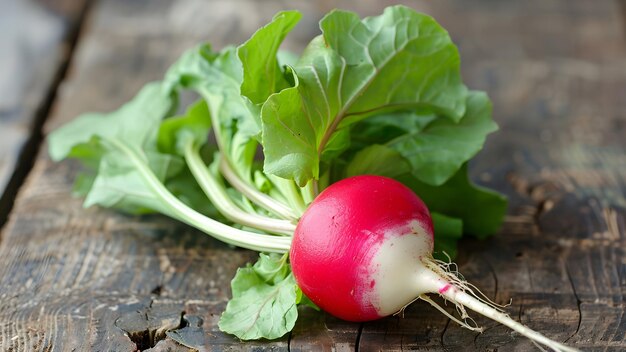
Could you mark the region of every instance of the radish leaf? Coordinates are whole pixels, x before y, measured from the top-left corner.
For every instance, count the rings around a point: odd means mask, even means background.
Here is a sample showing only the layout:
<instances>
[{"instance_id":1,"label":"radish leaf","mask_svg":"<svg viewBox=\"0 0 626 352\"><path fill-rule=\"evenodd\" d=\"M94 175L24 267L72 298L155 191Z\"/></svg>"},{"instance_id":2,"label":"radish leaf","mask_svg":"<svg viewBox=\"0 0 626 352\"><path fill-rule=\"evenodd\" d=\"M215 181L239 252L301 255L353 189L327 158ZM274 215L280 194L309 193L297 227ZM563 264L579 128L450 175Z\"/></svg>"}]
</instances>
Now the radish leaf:
<instances>
[{"instance_id":1,"label":"radish leaf","mask_svg":"<svg viewBox=\"0 0 626 352\"><path fill-rule=\"evenodd\" d=\"M491 115L491 104L486 94L482 92L473 91L468 94L466 102L467 109L464 115L458 122L433 114L421 114L417 112L405 112L379 115L358 124L351 132L354 141L352 149L359 150L355 156L359 160L352 160L348 167L354 169L363 167L358 165L361 158L367 158L379 165L376 167L387 167L391 164L397 165L397 162L388 162L384 159L379 159L380 150L372 150L372 143L383 144L390 149L398 152L409 165L413 175L423 182L436 186L442 184L451 177L482 148L488 134L498 129ZM363 173L365 171L350 171L352 175ZM349 153L344 159L350 160L354 157ZM400 171L396 168L396 175Z\"/></svg>"},{"instance_id":2,"label":"radish leaf","mask_svg":"<svg viewBox=\"0 0 626 352\"><path fill-rule=\"evenodd\" d=\"M394 178L411 172L410 164L399 152L384 145L374 144L359 151L351 158L351 162L346 165L345 177L350 177L360 175L368 174L384 176Z\"/></svg>"},{"instance_id":3,"label":"radish leaf","mask_svg":"<svg viewBox=\"0 0 626 352\"><path fill-rule=\"evenodd\" d=\"M495 233L502 222L507 209L507 200L503 195L483 187L478 186L472 183L468 176L467 165L464 165L454 176L441 186L434 186L427 184L408 174L397 178L412 189L415 193L420 195L431 211L437 212L463 220L463 232L474 236L483 239Z\"/></svg>"},{"instance_id":4,"label":"radish leaf","mask_svg":"<svg viewBox=\"0 0 626 352\"><path fill-rule=\"evenodd\" d=\"M310 180L319 178L323 152L335 131L376 113L402 110L419 107L442 113L456 121L463 117L466 89L461 82L458 51L445 31L431 18L403 6L394 6L386 9L383 15L360 20L353 12L333 11L320 22L323 34L311 42L291 72L295 85L269 97L262 110L263 136L265 159L264 171L281 177L293 179L302 187Z\"/></svg>"},{"instance_id":5,"label":"radish leaf","mask_svg":"<svg viewBox=\"0 0 626 352\"><path fill-rule=\"evenodd\" d=\"M277 13L271 22L259 30L246 42L237 49L237 54L244 68L243 73L243 81L241 85L241 94L248 97L255 104L262 104L267 98L271 94L282 89L289 87L289 83L281 70L277 58L277 53L280 45L286 36L293 28L301 18L301 13L294 11L285 11Z\"/></svg>"},{"instance_id":6,"label":"radish leaf","mask_svg":"<svg viewBox=\"0 0 626 352\"><path fill-rule=\"evenodd\" d=\"M153 139L161 120L168 115L175 105L175 98L158 82L153 82L148 84L130 101L117 110L110 113L87 113L51 133L49 137L49 152L52 159L56 161L69 157L82 159L86 156L95 161L101 156L102 145L97 141L101 138L115 138L123 141L134 148L143 148L154 149Z\"/></svg>"},{"instance_id":7,"label":"radish leaf","mask_svg":"<svg viewBox=\"0 0 626 352\"><path fill-rule=\"evenodd\" d=\"M472 92L468 95L466 104L467 110L463 117L457 123L446 118L439 117L419 131L411 131L386 143L390 148L398 151L411 165L414 175L423 182L433 185L440 185L454 175L459 168L479 151L483 146L487 134L497 130L497 126L491 117L491 104L486 94L482 92Z\"/></svg>"},{"instance_id":8,"label":"radish leaf","mask_svg":"<svg viewBox=\"0 0 626 352\"><path fill-rule=\"evenodd\" d=\"M221 330L235 335L243 340L264 338L273 339L279 338L291 331L297 318L298 287L286 261L280 257L262 254L257 262L252 266L238 269L237 273L231 284L233 298L229 302L219 321L219 326Z\"/></svg>"},{"instance_id":9,"label":"radish leaf","mask_svg":"<svg viewBox=\"0 0 626 352\"><path fill-rule=\"evenodd\" d=\"M240 94L240 87L243 77L243 71L235 48L229 47L224 49L219 53L213 53L208 45L201 45L186 52L170 69L166 75L165 81L166 85L194 90L202 96L206 102L217 142L224 157L235 167L238 174L248 181L251 176L253 159L258 144L257 137L260 133L260 120L258 108L245 97ZM208 125L196 132L208 134Z\"/></svg>"},{"instance_id":10,"label":"radish leaf","mask_svg":"<svg viewBox=\"0 0 626 352\"><path fill-rule=\"evenodd\" d=\"M169 118L163 121L160 126L157 138L157 143L160 150L165 153L174 154L183 154L183 142L180 134L187 134L187 136L202 145L207 142L209 130L211 126L211 122L209 112L205 100L199 100L188 108L184 115Z\"/></svg>"},{"instance_id":11,"label":"radish leaf","mask_svg":"<svg viewBox=\"0 0 626 352\"><path fill-rule=\"evenodd\" d=\"M457 254L457 243L461 238L463 234L463 223L460 219L447 216L432 211L431 216L433 221L435 234L435 242L433 256L438 259L446 261L451 258L455 258Z\"/></svg>"},{"instance_id":12,"label":"radish leaf","mask_svg":"<svg viewBox=\"0 0 626 352\"><path fill-rule=\"evenodd\" d=\"M107 114L91 113L85 114L52 133L49 137L50 146L49 151L53 161L68 157L80 159L89 169L84 171L81 178L86 181L82 183L79 191L86 195L84 206L98 205L119 209L129 213L140 214L155 211L168 213L145 183L124 152L112 145L112 141L123 143L136 154L141 155L148 168L152 170L157 178L162 182L181 171L183 164L179 157L157 153L155 139L159 123L175 106L175 96L170 92L166 91L160 83L154 82L147 85L128 103L117 110Z\"/></svg>"}]
</instances>

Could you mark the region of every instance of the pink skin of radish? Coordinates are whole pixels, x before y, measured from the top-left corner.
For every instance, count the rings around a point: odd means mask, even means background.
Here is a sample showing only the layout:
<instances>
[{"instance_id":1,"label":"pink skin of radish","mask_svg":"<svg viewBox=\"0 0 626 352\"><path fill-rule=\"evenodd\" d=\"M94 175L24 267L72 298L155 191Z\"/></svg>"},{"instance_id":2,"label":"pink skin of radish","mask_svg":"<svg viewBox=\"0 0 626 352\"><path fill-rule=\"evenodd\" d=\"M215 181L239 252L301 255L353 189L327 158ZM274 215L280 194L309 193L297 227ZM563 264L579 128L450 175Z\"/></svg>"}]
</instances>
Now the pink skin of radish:
<instances>
[{"instance_id":1,"label":"pink skin of radish","mask_svg":"<svg viewBox=\"0 0 626 352\"><path fill-rule=\"evenodd\" d=\"M345 179L330 186L313 201L299 221L294 235L290 252L290 261L296 281L304 293L323 310L342 319L352 321L370 321L396 313L418 298L423 299L445 312L426 296L430 293L437 294L454 303L463 313L466 307L510 327L523 335L556 351L577 351L545 337L515 321L493 304L477 297L467 286L440 267L432 258L434 240L433 225L428 209L418 196L398 181L380 176L363 175Z\"/></svg>"}]
</instances>

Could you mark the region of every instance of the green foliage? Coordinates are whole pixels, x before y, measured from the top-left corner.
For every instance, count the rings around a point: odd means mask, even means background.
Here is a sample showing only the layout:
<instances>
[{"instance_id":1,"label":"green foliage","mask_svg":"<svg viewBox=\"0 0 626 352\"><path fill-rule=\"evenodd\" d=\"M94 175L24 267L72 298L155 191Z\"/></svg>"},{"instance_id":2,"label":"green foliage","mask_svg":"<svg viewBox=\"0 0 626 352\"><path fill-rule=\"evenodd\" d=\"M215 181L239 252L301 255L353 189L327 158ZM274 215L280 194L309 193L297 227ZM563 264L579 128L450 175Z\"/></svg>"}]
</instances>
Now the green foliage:
<instances>
[{"instance_id":1,"label":"green foliage","mask_svg":"<svg viewBox=\"0 0 626 352\"><path fill-rule=\"evenodd\" d=\"M219 326L221 330L245 340L264 338L273 339L280 338L291 330L295 324L297 317L297 302L300 295L298 287L286 261L287 256L266 255L261 254L259 260L253 265L238 269L236 276L231 282L232 296L219 322Z\"/></svg>"},{"instance_id":2,"label":"green foliage","mask_svg":"<svg viewBox=\"0 0 626 352\"><path fill-rule=\"evenodd\" d=\"M353 13L342 11L332 11L320 23L323 34L311 42L296 65L290 72L296 85L269 97L262 110L265 171L286 178L293 178L301 187L312 179L319 179L323 154L334 134L342 131L352 124L377 113L388 113L416 108L445 113L452 121L458 121L464 112L466 89L460 78L458 53L445 30L429 17L402 6L389 7L381 16L368 18L362 21Z\"/></svg>"}]
</instances>

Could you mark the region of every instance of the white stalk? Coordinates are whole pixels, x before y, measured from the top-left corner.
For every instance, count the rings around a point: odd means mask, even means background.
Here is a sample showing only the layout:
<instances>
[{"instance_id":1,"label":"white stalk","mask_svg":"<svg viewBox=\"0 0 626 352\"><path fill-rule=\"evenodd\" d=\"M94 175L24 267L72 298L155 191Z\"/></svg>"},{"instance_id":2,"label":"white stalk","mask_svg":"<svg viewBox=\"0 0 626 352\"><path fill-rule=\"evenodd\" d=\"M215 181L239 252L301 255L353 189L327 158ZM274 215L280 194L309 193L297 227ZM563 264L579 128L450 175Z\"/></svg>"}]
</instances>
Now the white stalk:
<instances>
[{"instance_id":1,"label":"white stalk","mask_svg":"<svg viewBox=\"0 0 626 352\"><path fill-rule=\"evenodd\" d=\"M250 200L261 207L283 219L297 221L299 217L294 211L284 204L262 192L241 178L241 176L232 167L228 148L224 144L220 130L220 123L217 112L211 110L210 115L217 146L223 157L220 161L219 167L220 171L224 177L233 187ZM205 98L209 104L209 108L211 108L212 94L205 89L201 89L200 92Z\"/></svg>"},{"instance_id":2,"label":"white stalk","mask_svg":"<svg viewBox=\"0 0 626 352\"><path fill-rule=\"evenodd\" d=\"M299 215L303 214L306 209L306 206L300 192L300 189L293 180L284 179L274 175L268 174L268 178L277 189L286 199L289 204Z\"/></svg>"},{"instance_id":3,"label":"white stalk","mask_svg":"<svg viewBox=\"0 0 626 352\"><path fill-rule=\"evenodd\" d=\"M562 344L547 337L540 333L533 330L514 320L508 315L489 306L472 296L463 291L453 289L449 289L440 295L454 303L459 304L476 312L491 319L509 327L522 335L555 351L559 351L574 352L579 350Z\"/></svg>"},{"instance_id":4,"label":"white stalk","mask_svg":"<svg viewBox=\"0 0 626 352\"><path fill-rule=\"evenodd\" d=\"M219 167L222 174L225 178L232 186L249 199L256 204L284 219L296 221L298 220L298 215L289 207L277 201L266 194L261 192L242 180L231 167L227 160L223 159L220 162Z\"/></svg>"},{"instance_id":5,"label":"white stalk","mask_svg":"<svg viewBox=\"0 0 626 352\"><path fill-rule=\"evenodd\" d=\"M246 226L273 233L292 236L295 230L296 226L287 220L275 219L270 218L257 214L248 213L239 208L231 199L224 188L211 173L200 157L194 143L191 141L185 145L184 155L188 165L194 177L207 196L220 213L233 222Z\"/></svg>"},{"instance_id":6,"label":"white stalk","mask_svg":"<svg viewBox=\"0 0 626 352\"><path fill-rule=\"evenodd\" d=\"M284 253L289 251L291 242L291 238L256 233L242 230L229 226L207 217L191 208L177 198L165 187L148 166L146 160L141 155L118 140L113 138L104 140L125 154L134 165L146 183L153 191L157 197L169 211L168 213L177 219L186 223L204 232L221 241L240 247L258 251Z\"/></svg>"},{"instance_id":7,"label":"white stalk","mask_svg":"<svg viewBox=\"0 0 626 352\"><path fill-rule=\"evenodd\" d=\"M484 316L500 323L508 327L526 337L557 352L576 352L580 350L565 345L559 342L555 341L536 331L535 331L513 319L495 304L475 294L469 285L461 280L453 274L447 272L436 263L427 261L425 265L427 269L419 273L421 283L430 282L431 292L438 294L447 300L455 304L461 314L461 319L470 319L465 310L466 307ZM469 327L465 322L462 326ZM434 264L438 268L433 268Z\"/></svg>"}]
</instances>

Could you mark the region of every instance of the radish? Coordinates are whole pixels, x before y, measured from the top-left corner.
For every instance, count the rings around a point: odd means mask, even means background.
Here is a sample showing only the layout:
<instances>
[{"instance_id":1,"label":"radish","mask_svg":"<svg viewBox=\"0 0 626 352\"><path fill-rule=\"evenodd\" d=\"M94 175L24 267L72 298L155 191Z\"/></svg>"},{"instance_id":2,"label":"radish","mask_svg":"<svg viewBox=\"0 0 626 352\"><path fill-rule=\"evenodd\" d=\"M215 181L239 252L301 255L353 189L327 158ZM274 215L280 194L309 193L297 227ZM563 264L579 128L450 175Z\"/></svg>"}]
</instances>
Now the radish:
<instances>
[{"instance_id":1,"label":"radish","mask_svg":"<svg viewBox=\"0 0 626 352\"><path fill-rule=\"evenodd\" d=\"M481 148L487 135L497 128L491 115L491 102L485 93L468 90L461 80L459 52L446 31L431 18L404 6L391 6L378 16L360 20L356 13L333 10L320 21L321 34L312 40L299 59L277 54L282 40L302 16L293 10L279 13L244 44L214 52L207 43L189 50L169 69L163 81L149 83L129 103L108 114L88 113L49 135L51 159L77 158L86 165L75 190L86 196L84 206L98 205L136 214L159 212L190 225L230 245L263 252L256 263L240 269L231 282L232 297L220 319L219 328L244 340L281 338L295 327L298 304L307 304L300 289L321 308L341 318L354 321L367 321L397 313L414 300L423 299L463 326L480 332L464 310L468 307L558 351L574 351L512 320L503 310L450 270L451 264L433 259L433 223L426 205L404 185L384 177L360 176L340 181L327 188L336 176L377 171L409 173L425 183L432 193L439 191L475 200L471 220L493 219L473 222L473 233L493 234L507 207L502 196L474 188L468 181L465 165ZM202 97L180 116L170 115L179 110L178 97L183 89L191 89ZM455 304L462 318L454 318L427 296L434 293ZM255 157L260 146L263 152L263 168ZM208 151L214 151L212 165L207 165ZM350 127L371 116L366 125ZM415 159L426 149L430 157Z\"/></svg>"},{"instance_id":2,"label":"radish","mask_svg":"<svg viewBox=\"0 0 626 352\"><path fill-rule=\"evenodd\" d=\"M316 304L325 311L341 319L352 321L369 321L396 313L417 299L424 299L455 321L466 327L477 331L481 329L451 316L426 295L437 294L456 305L464 320L469 318L464 308L468 308L507 326L523 335L556 351L577 351L550 339L513 320L498 306L486 299L475 294L471 284L464 282L448 270L446 263L435 260L432 255L434 241L432 220L425 204L408 188L399 182L389 178L379 176L363 175L342 180L328 187L312 202L298 223L290 251L290 260L295 278L302 291Z\"/></svg>"}]
</instances>

